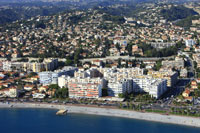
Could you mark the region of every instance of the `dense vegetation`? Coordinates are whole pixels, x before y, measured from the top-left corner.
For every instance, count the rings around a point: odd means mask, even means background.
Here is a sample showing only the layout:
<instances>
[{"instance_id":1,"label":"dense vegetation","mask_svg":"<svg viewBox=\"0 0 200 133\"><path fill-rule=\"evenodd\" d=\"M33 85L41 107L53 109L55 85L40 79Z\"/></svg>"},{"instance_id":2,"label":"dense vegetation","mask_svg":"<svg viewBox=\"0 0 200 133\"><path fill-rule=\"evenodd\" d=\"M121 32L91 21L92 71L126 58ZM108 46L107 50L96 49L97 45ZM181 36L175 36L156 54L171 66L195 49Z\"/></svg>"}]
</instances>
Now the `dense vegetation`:
<instances>
[{"instance_id":1,"label":"dense vegetation","mask_svg":"<svg viewBox=\"0 0 200 133\"><path fill-rule=\"evenodd\" d=\"M195 20L200 18L200 16L190 16L177 22L176 25L183 27L186 27L187 28L191 26L192 24L192 20Z\"/></svg>"},{"instance_id":2,"label":"dense vegetation","mask_svg":"<svg viewBox=\"0 0 200 133\"><path fill-rule=\"evenodd\" d=\"M104 21L112 21L116 23L121 24L125 22L125 21L124 17L120 16L114 16L106 14L106 15L103 16Z\"/></svg>"},{"instance_id":3,"label":"dense vegetation","mask_svg":"<svg viewBox=\"0 0 200 133\"><path fill-rule=\"evenodd\" d=\"M48 6L43 7L37 6L39 7L20 7L16 6L18 7L13 7L10 9L6 9L0 10L0 24L2 24L15 21L18 20L27 19L38 15L45 16L49 15L54 14L61 11L66 10L65 8L55 7L50 7L52 6L48 7Z\"/></svg>"},{"instance_id":4,"label":"dense vegetation","mask_svg":"<svg viewBox=\"0 0 200 133\"><path fill-rule=\"evenodd\" d=\"M148 1L150 0L142 0L144 1L138 0L119 1L115 0L100 0L102 1L96 0L81 0L80 2L74 1L67 1L47 2L43 2L40 0L25 0L21 1L17 0L7 0L3 1L0 1L0 9L1 7L0 14L0 24L4 24L4 23L16 21L16 20L27 19L31 17L38 16L38 15L45 16L58 13L67 10L83 10L91 8L98 8L99 6L103 7L101 11L105 13L108 13L112 15L118 15L118 16L134 14L135 3ZM129 6L126 8L109 8L110 5L122 4L122 3ZM9 8L4 8L4 7L8 7Z\"/></svg>"},{"instance_id":5,"label":"dense vegetation","mask_svg":"<svg viewBox=\"0 0 200 133\"><path fill-rule=\"evenodd\" d=\"M165 57L169 56L176 55L179 48L183 48L185 46L180 42L178 42L176 46L172 46L167 48L159 49L153 48L151 45L147 44L141 44L137 45L144 51L144 56L149 57Z\"/></svg>"},{"instance_id":6,"label":"dense vegetation","mask_svg":"<svg viewBox=\"0 0 200 133\"><path fill-rule=\"evenodd\" d=\"M55 95L54 97L57 98L67 98L68 96L68 88L61 88L56 84L51 84L50 86L49 84L49 89L53 90L54 88L56 90Z\"/></svg>"},{"instance_id":7,"label":"dense vegetation","mask_svg":"<svg viewBox=\"0 0 200 133\"><path fill-rule=\"evenodd\" d=\"M183 6L173 6L169 9L165 9L161 10L161 15L166 19L169 21L174 21L179 19L183 19L188 17L191 16L199 14L192 9L187 8Z\"/></svg>"}]
</instances>

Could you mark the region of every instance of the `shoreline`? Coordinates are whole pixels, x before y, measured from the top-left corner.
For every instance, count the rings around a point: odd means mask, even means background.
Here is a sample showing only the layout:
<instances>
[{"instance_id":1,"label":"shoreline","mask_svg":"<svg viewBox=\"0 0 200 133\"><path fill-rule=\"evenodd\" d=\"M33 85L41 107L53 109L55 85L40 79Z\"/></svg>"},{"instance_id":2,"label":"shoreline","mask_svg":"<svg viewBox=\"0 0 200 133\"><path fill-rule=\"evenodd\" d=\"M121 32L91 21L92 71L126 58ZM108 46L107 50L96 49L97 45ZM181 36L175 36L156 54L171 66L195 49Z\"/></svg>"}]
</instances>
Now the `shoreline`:
<instances>
[{"instance_id":1,"label":"shoreline","mask_svg":"<svg viewBox=\"0 0 200 133\"><path fill-rule=\"evenodd\" d=\"M48 109L58 109L56 110L63 109L67 109L69 114L70 113L87 114L95 115L99 115L117 117L129 118L133 119L149 121L165 123L172 124L189 126L196 127L200 128L200 118L190 117L183 116L169 115L161 115L163 114L145 112L145 113L134 111L120 109L116 109L99 107L78 106L74 105L61 105L42 103L18 103L12 102L10 103L0 103L0 109L5 108L11 108L9 109L16 108L29 108Z\"/></svg>"}]
</instances>

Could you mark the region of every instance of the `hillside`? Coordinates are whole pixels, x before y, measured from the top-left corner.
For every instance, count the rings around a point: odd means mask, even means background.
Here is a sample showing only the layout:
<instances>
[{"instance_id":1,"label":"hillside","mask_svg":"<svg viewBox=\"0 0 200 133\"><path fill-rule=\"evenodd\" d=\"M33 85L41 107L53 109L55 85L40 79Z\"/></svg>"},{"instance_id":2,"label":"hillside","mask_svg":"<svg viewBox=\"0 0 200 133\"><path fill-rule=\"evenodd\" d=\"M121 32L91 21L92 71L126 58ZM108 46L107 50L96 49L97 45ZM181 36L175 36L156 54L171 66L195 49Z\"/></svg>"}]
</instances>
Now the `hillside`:
<instances>
[{"instance_id":1,"label":"hillside","mask_svg":"<svg viewBox=\"0 0 200 133\"><path fill-rule=\"evenodd\" d=\"M177 22L176 25L183 27L190 28L188 27L192 26L192 20L195 20L200 18L200 16L190 16Z\"/></svg>"},{"instance_id":2,"label":"hillside","mask_svg":"<svg viewBox=\"0 0 200 133\"><path fill-rule=\"evenodd\" d=\"M187 8L183 6L172 6L171 8L167 9L160 10L162 11L160 12L163 17L169 21L175 21L177 20L186 18L190 16L196 15L199 14L192 9Z\"/></svg>"}]
</instances>

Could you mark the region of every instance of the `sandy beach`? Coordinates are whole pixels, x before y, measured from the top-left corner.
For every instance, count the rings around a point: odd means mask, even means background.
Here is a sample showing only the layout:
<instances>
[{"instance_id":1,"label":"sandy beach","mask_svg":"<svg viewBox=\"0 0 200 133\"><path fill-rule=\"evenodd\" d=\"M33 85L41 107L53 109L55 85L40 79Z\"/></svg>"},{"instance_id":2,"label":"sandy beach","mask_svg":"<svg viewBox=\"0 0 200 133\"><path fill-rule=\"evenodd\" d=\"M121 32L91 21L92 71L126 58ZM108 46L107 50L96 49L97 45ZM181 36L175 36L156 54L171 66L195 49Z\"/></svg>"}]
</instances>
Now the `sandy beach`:
<instances>
[{"instance_id":1,"label":"sandy beach","mask_svg":"<svg viewBox=\"0 0 200 133\"><path fill-rule=\"evenodd\" d=\"M74 113L87 114L100 115L109 116L122 117L135 119L151 121L158 122L174 124L190 126L196 127L200 127L200 118L190 117L181 116L171 115L165 115L154 113L145 113L133 111L118 109L103 108L91 107L83 106L65 105L46 104L32 103L0 103L0 108L36 108L55 109L67 109L68 111L68 113Z\"/></svg>"}]
</instances>

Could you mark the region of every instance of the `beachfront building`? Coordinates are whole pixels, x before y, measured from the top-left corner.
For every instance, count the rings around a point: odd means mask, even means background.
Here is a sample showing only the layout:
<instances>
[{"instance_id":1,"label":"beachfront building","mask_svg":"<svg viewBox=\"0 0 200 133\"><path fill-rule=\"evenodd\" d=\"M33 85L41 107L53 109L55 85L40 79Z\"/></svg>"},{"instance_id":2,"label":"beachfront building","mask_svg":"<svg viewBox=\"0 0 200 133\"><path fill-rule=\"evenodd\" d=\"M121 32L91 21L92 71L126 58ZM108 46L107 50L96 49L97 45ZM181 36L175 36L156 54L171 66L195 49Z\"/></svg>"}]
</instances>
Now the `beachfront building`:
<instances>
[{"instance_id":1,"label":"beachfront building","mask_svg":"<svg viewBox=\"0 0 200 133\"><path fill-rule=\"evenodd\" d=\"M12 87L10 88L9 89L9 95L8 96L12 98L15 98L19 96L19 91L16 87Z\"/></svg>"},{"instance_id":2,"label":"beachfront building","mask_svg":"<svg viewBox=\"0 0 200 133\"><path fill-rule=\"evenodd\" d=\"M39 80L41 84L45 85L54 84L58 84L58 77L63 76L61 75L69 76L73 76L75 71L76 71L79 69L75 67L64 67L64 68L60 70L56 70L53 72L50 71L42 72L39 73Z\"/></svg>"},{"instance_id":3,"label":"beachfront building","mask_svg":"<svg viewBox=\"0 0 200 133\"><path fill-rule=\"evenodd\" d=\"M140 92L138 93L144 92L148 93L150 95L155 98L158 98L167 91L167 80L165 79L156 79L148 77L143 77L145 78L139 78L127 79L123 79L120 81L119 81L115 78L108 80L108 95L111 96L118 97L120 93L121 94L122 94L134 92Z\"/></svg>"},{"instance_id":4,"label":"beachfront building","mask_svg":"<svg viewBox=\"0 0 200 133\"><path fill-rule=\"evenodd\" d=\"M13 87L9 88L8 88L0 90L0 97L6 97L15 98L19 96L19 90L17 88Z\"/></svg>"},{"instance_id":5,"label":"beachfront building","mask_svg":"<svg viewBox=\"0 0 200 133\"><path fill-rule=\"evenodd\" d=\"M90 82L101 83L102 80L103 80L103 86L104 88L106 84L105 79L104 79L101 80L102 74L97 71L94 69L90 69L86 71L84 71L80 69L74 73L74 77L73 78L67 75L63 75L58 78L58 83L59 87L67 87L69 81L70 82ZM92 71L94 72L91 72Z\"/></svg>"},{"instance_id":6,"label":"beachfront building","mask_svg":"<svg viewBox=\"0 0 200 133\"><path fill-rule=\"evenodd\" d=\"M73 78L68 81L68 85L69 95L70 98L98 98L102 96L102 89L104 85L104 79L96 78L92 78L94 79L87 78L83 79Z\"/></svg>"},{"instance_id":7,"label":"beachfront building","mask_svg":"<svg viewBox=\"0 0 200 133\"><path fill-rule=\"evenodd\" d=\"M59 77L58 78L58 85L60 88L67 87L68 76L70 78L69 76L63 75Z\"/></svg>"},{"instance_id":8,"label":"beachfront building","mask_svg":"<svg viewBox=\"0 0 200 133\"><path fill-rule=\"evenodd\" d=\"M48 72L40 72L39 75L39 79L40 77L39 81L41 84L46 85L53 84L57 84L57 81L59 74L54 72L46 71Z\"/></svg>"},{"instance_id":9,"label":"beachfront building","mask_svg":"<svg viewBox=\"0 0 200 133\"><path fill-rule=\"evenodd\" d=\"M117 81L117 79L115 78L111 78L113 79L108 80L108 86L107 84L108 88L108 95L111 96L118 97L120 93L121 94L125 94L126 92L128 93L132 92L132 80L130 79L122 79L121 81Z\"/></svg>"},{"instance_id":10,"label":"beachfront building","mask_svg":"<svg viewBox=\"0 0 200 133\"><path fill-rule=\"evenodd\" d=\"M155 98L158 98L167 91L167 80L163 79L146 78L145 78L134 78L133 81L133 92L146 92L150 95Z\"/></svg>"},{"instance_id":11,"label":"beachfront building","mask_svg":"<svg viewBox=\"0 0 200 133\"><path fill-rule=\"evenodd\" d=\"M69 83L68 85L69 89L68 87L69 91L69 97L72 98L98 98L102 96L102 86L100 84L90 83Z\"/></svg>"}]
</instances>

